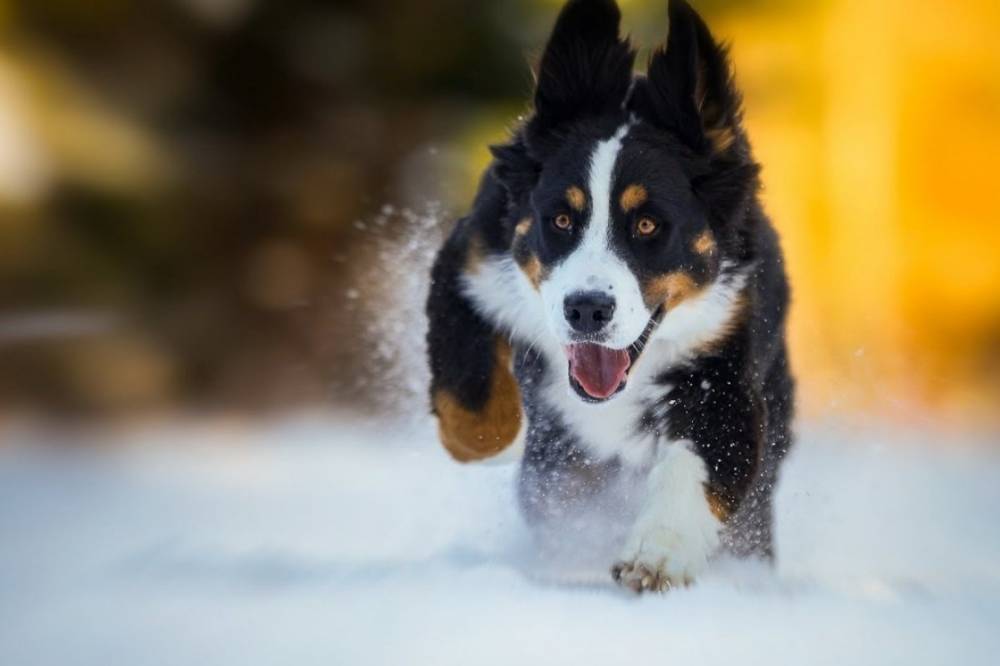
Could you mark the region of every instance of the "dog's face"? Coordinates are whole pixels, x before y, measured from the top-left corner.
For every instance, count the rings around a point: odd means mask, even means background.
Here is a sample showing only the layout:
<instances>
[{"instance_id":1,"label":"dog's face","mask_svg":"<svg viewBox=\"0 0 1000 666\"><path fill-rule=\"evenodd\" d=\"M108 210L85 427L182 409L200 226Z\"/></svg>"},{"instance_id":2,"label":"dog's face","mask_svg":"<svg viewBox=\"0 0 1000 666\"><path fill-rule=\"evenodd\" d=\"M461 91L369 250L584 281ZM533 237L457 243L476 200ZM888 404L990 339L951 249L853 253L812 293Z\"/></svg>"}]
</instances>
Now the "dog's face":
<instances>
[{"instance_id":1,"label":"dog's face","mask_svg":"<svg viewBox=\"0 0 1000 666\"><path fill-rule=\"evenodd\" d=\"M625 123L608 139L594 139L580 133L566 137L566 146L542 166L539 181L530 196L530 213L515 230L514 256L532 280L545 306L549 326L568 354L571 385L585 401L605 401L626 388L628 373L667 310L695 294L715 276L719 266L716 243L706 212L692 193L689 178L662 138L638 125Z\"/></svg>"},{"instance_id":2,"label":"dog's face","mask_svg":"<svg viewBox=\"0 0 1000 666\"><path fill-rule=\"evenodd\" d=\"M633 50L618 35L619 12L613 1L574 0L563 9L540 65L535 114L512 144L496 149L498 175L508 187L516 204L511 252L543 302L550 330L567 354L570 386L587 402L604 402L626 389L629 374L658 325L682 302L697 295L719 275L725 245L733 227L732 219L744 205L757 180L738 125L738 99L731 89L725 57L695 13L681 1L671 2L671 34L668 48L654 55L647 78L632 79Z\"/></svg>"}]
</instances>

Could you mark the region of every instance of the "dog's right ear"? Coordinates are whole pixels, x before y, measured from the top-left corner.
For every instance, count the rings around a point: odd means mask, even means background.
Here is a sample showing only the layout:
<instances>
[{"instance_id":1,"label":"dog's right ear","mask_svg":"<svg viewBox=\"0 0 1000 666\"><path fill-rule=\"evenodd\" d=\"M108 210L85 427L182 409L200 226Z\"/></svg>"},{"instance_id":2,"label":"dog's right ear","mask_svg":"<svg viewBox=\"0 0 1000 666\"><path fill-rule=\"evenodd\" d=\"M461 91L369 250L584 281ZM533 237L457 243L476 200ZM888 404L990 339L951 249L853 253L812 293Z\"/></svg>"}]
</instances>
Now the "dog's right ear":
<instances>
[{"instance_id":1,"label":"dog's right ear","mask_svg":"<svg viewBox=\"0 0 1000 666\"><path fill-rule=\"evenodd\" d=\"M536 184L541 170L541 163L558 145L560 128L581 119L623 109L632 80L632 71L635 54L628 41L619 37L621 14L615 0L570 0L560 12L536 72L536 86L534 96L534 113L509 143L490 147L494 158L494 174L512 196L514 204L521 204Z\"/></svg>"},{"instance_id":2,"label":"dog's right ear","mask_svg":"<svg viewBox=\"0 0 1000 666\"><path fill-rule=\"evenodd\" d=\"M537 149L549 134L561 126L589 116L596 116L622 108L631 84L635 53L628 41L619 37L621 14L615 0L570 0L561 11L537 69L534 102L535 114L527 126L526 136L530 148Z\"/></svg>"},{"instance_id":3,"label":"dog's right ear","mask_svg":"<svg viewBox=\"0 0 1000 666\"><path fill-rule=\"evenodd\" d=\"M512 200L516 206L521 206L537 182L540 172L540 164L530 156L522 136L518 135L511 141L505 144L490 146L490 151L494 158L494 175L510 195Z\"/></svg>"}]
</instances>

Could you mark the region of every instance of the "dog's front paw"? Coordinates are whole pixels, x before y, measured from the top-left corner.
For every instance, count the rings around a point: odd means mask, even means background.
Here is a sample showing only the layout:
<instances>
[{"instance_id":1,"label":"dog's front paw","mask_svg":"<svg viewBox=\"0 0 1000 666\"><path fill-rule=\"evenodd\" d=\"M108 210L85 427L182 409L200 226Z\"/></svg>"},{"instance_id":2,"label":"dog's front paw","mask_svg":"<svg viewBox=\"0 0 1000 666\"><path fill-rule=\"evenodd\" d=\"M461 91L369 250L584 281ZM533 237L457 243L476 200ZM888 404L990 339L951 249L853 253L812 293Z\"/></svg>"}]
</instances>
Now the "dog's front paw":
<instances>
[{"instance_id":1,"label":"dog's front paw","mask_svg":"<svg viewBox=\"0 0 1000 666\"><path fill-rule=\"evenodd\" d=\"M612 566L612 577L618 584L631 590L638 594L645 592L664 592L674 587L682 585L686 587L691 583L691 579L686 578L676 579L669 575L664 567L637 560L621 561Z\"/></svg>"},{"instance_id":2,"label":"dog's front paw","mask_svg":"<svg viewBox=\"0 0 1000 666\"><path fill-rule=\"evenodd\" d=\"M612 577L617 583L638 593L650 591L663 592L675 587L685 587L691 584L707 563L710 546L699 539L686 539L672 530L660 528L631 541L630 547L626 548L620 561L612 567Z\"/></svg>"},{"instance_id":3,"label":"dog's front paw","mask_svg":"<svg viewBox=\"0 0 1000 666\"><path fill-rule=\"evenodd\" d=\"M690 584L706 566L709 558L718 547L721 522L713 513L707 499L704 482L707 476L703 461L682 442L663 450L659 460L649 474L646 504L635 523L617 564L612 569L612 575L616 582L637 592L660 591Z\"/></svg>"}]
</instances>

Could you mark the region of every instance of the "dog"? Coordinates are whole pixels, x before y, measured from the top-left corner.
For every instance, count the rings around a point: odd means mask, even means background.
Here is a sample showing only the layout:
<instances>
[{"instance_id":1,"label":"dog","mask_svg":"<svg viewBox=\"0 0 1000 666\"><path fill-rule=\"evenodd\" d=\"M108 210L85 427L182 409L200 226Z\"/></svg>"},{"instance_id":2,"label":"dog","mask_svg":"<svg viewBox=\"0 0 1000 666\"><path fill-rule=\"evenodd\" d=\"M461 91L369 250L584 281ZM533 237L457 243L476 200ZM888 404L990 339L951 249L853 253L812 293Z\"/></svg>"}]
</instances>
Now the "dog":
<instances>
[{"instance_id":1,"label":"dog","mask_svg":"<svg viewBox=\"0 0 1000 666\"><path fill-rule=\"evenodd\" d=\"M772 497L780 463L791 445L794 396L784 333L789 291L778 237L759 201L759 170L742 124L741 102L726 53L697 14L684 0L670 0L667 44L652 53L645 76L633 73L635 50L619 33L620 11L614 0L572 0L563 7L537 68L532 112L493 153L469 215L459 220L435 259L427 305L431 401L443 445L458 461L477 461L523 447L518 485L521 512L540 534L564 524L586 527L595 506L607 506L613 528L598 533L609 544L611 579L635 592L660 591L695 581L716 553L773 558ZM608 501L612 488L620 503Z\"/></svg>"}]
</instances>

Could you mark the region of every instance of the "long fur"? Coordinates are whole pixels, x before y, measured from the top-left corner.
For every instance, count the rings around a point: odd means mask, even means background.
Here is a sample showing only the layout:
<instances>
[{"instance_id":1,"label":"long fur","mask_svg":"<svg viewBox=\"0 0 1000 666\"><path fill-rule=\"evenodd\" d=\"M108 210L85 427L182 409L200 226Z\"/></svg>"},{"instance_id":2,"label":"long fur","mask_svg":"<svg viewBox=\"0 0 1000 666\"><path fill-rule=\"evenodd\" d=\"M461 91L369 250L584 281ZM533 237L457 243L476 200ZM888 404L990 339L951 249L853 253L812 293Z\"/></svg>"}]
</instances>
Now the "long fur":
<instances>
[{"instance_id":1,"label":"long fur","mask_svg":"<svg viewBox=\"0 0 1000 666\"><path fill-rule=\"evenodd\" d=\"M606 534L627 534L612 572L619 583L636 590L662 589L694 578L721 542L732 553L771 556L771 495L781 461L790 446L794 398L784 333L789 294L778 237L758 201L759 171L742 124L741 101L725 51L687 2L670 0L669 42L652 55L645 77L632 74L635 51L619 34L620 12L611 0L570 0L562 10L538 68L533 113L494 154L470 215L460 221L436 260L428 309L432 397L445 442L459 441L469 460L487 457L515 442L482 441L513 428L477 428L477 415L522 414L527 424L520 483L522 509L539 532L564 523L577 510L590 522L585 506L640 477L651 490L641 499L625 491L620 506L635 505L615 520L635 522ZM594 398L576 380L568 350L577 344L629 353L627 377L611 398ZM592 292L613 305L597 333L576 331L564 303ZM516 378L516 393L491 391L509 375ZM498 340L514 345L508 360Z\"/></svg>"}]
</instances>

